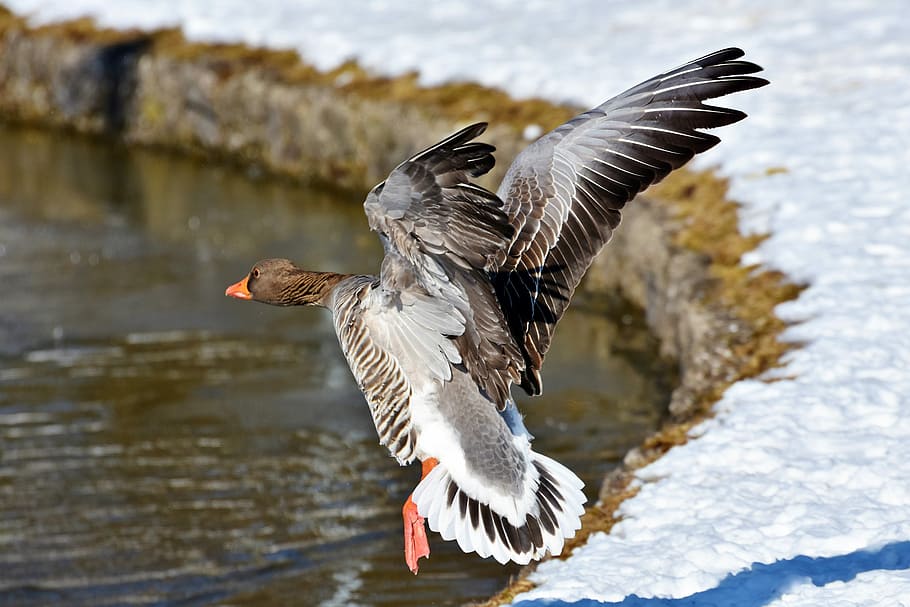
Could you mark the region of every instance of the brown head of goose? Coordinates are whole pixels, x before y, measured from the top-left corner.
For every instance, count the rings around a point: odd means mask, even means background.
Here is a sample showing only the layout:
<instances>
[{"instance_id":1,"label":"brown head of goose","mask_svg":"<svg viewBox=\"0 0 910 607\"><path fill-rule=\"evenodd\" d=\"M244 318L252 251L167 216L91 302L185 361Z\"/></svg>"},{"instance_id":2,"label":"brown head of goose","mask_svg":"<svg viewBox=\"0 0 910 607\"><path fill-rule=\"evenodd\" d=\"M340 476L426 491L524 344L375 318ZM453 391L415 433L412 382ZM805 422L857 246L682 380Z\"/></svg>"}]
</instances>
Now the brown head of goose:
<instances>
[{"instance_id":1,"label":"brown head of goose","mask_svg":"<svg viewBox=\"0 0 910 607\"><path fill-rule=\"evenodd\" d=\"M289 260L277 258L258 261L246 277L227 288L225 294L235 298L252 300L278 306L316 305L324 307L328 306L325 298L338 283L347 277L347 275L325 272L305 271Z\"/></svg>"},{"instance_id":2,"label":"brown head of goose","mask_svg":"<svg viewBox=\"0 0 910 607\"><path fill-rule=\"evenodd\" d=\"M509 392L515 383L532 395L541 393L540 369L554 331L586 269L617 227L622 207L639 193L720 140L700 130L733 124L746 116L740 111L704 104L705 100L765 85L767 81L752 75L762 68L741 59L743 51L733 48L715 52L648 80L565 123L526 148L514 161L495 195L471 182L494 166L493 146L473 140L485 131L485 123L473 124L403 162L368 194L363 209L386 250L378 276L307 272L287 260L269 259L258 262L244 279L228 288L225 295L277 305L321 305L331 310L341 348L367 401L382 445L403 465L421 460L423 477L403 507L406 564L416 573L419 558L430 554L424 524L464 549L498 561L523 563L561 552L564 542L578 530L585 500L581 481L567 468L535 451Z\"/></svg>"}]
</instances>

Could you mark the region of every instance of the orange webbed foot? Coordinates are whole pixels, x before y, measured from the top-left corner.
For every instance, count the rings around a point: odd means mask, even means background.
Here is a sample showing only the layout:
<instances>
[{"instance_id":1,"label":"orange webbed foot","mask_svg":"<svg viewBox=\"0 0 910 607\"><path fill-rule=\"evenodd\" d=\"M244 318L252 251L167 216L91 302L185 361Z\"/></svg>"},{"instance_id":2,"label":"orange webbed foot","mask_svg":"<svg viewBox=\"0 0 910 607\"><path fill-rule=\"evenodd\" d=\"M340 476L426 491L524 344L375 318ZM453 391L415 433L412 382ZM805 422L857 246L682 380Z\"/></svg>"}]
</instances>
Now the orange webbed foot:
<instances>
[{"instance_id":1,"label":"orange webbed foot","mask_svg":"<svg viewBox=\"0 0 910 607\"><path fill-rule=\"evenodd\" d=\"M418 574L418 559L428 557L430 553L425 526L425 519L418 513L416 504L410 498L405 502L402 512L404 523L404 541L405 561L412 573Z\"/></svg>"},{"instance_id":2,"label":"orange webbed foot","mask_svg":"<svg viewBox=\"0 0 910 607\"><path fill-rule=\"evenodd\" d=\"M409 495L402 509L402 513L404 525L404 543L405 561L412 573L417 574L419 569L418 562L420 558L428 557L430 553L425 525L425 519L419 513L416 504ZM439 462L434 458L430 458L422 462L422 472L421 481Z\"/></svg>"}]
</instances>

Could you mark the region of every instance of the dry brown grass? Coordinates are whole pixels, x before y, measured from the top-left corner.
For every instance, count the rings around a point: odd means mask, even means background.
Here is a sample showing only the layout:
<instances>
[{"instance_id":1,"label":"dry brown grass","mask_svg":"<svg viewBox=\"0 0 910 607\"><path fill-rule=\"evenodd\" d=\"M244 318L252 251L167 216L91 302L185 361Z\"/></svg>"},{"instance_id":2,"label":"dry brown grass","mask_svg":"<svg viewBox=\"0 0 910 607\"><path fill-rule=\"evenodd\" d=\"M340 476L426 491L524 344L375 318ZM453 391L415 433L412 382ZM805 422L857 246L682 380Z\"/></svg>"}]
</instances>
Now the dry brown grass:
<instances>
[{"instance_id":1,"label":"dry brown grass","mask_svg":"<svg viewBox=\"0 0 910 607\"><path fill-rule=\"evenodd\" d=\"M23 27L23 20L8 9L4 5L0 4L0 34L4 34L10 27Z\"/></svg>"},{"instance_id":2,"label":"dry brown grass","mask_svg":"<svg viewBox=\"0 0 910 607\"><path fill-rule=\"evenodd\" d=\"M682 220L682 226L676 237L676 244L709 256L711 285L705 296L705 304L717 308L734 318L743 329L731 335L730 349L733 353L728 382L715 386L701 410L707 411L731 383L742 379L755 377L779 365L782 356L795 345L778 340L786 325L773 313L777 304L797 298L804 286L791 283L779 272L741 264L742 255L758 246L767 236L761 235L742 235L738 227L738 205L727 198L728 182L711 172L678 171L653 190L652 195L670 207L674 214Z\"/></svg>"},{"instance_id":3,"label":"dry brown grass","mask_svg":"<svg viewBox=\"0 0 910 607\"><path fill-rule=\"evenodd\" d=\"M296 51L253 48L237 44L221 44L217 45L188 42L178 30L167 30L155 34L155 48L157 52L188 60L202 59L209 63L221 66L225 77L237 71L254 67L272 73L276 79L288 84L317 84L334 87L343 93L367 99L378 99L422 106L456 120L479 117L500 124L509 124L521 127L533 123L547 129L554 128L572 116L575 110L539 99L516 100L500 90L468 82L457 82L434 87L424 87L419 84L419 75L414 72L395 77L378 76L367 71L355 61L349 61L327 72L321 72L301 59Z\"/></svg>"},{"instance_id":4,"label":"dry brown grass","mask_svg":"<svg viewBox=\"0 0 910 607\"><path fill-rule=\"evenodd\" d=\"M91 18L80 18L63 22L57 22L39 26L27 28L29 32L38 35L52 36L77 42L89 42L99 44L108 44L120 42L142 35L141 31L135 29L121 30L106 28L99 28ZM20 19L19 24L24 26L24 21Z\"/></svg>"},{"instance_id":5,"label":"dry brown grass","mask_svg":"<svg viewBox=\"0 0 910 607\"><path fill-rule=\"evenodd\" d=\"M375 99L419 105L456 120L481 118L499 124L509 124L521 128L529 124L537 124L546 130L554 128L572 116L576 110L539 99L516 100L501 90L467 82L456 82L433 87L421 87L416 71L393 78L372 74L354 61L349 61L327 72L321 72L301 59L297 51L255 48L240 44L216 44L190 42L177 28L152 32L153 52L180 60L204 62L224 79L251 69L270 74L277 81L290 84L315 84L333 87L343 93L367 99ZM42 35L51 35L77 41L95 42L101 44L120 41L142 34L137 30L121 31L98 28L91 19L84 18L32 28L31 32ZM22 27L22 21L7 11L0 13L0 22L13 20Z\"/></svg>"}]
</instances>

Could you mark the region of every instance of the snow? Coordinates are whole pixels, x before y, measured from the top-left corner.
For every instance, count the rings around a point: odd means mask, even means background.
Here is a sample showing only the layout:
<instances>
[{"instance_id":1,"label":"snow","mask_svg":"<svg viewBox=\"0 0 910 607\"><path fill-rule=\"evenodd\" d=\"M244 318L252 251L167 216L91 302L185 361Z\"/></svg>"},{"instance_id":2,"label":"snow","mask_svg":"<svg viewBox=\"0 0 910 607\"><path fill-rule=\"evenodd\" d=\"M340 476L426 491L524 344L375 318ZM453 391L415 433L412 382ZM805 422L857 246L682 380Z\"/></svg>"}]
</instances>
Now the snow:
<instances>
[{"instance_id":1,"label":"snow","mask_svg":"<svg viewBox=\"0 0 910 607\"><path fill-rule=\"evenodd\" d=\"M306 59L326 69L352 56L371 69L392 74L419 68L426 84L464 78L504 88L518 97L534 95L594 105L642 79L715 49L736 45L764 67L773 85L723 100L751 114L748 120L719 132L725 142L695 162L701 167L716 165L731 179L731 197L743 203L742 229L771 235L745 262L765 264L810 285L797 300L778 307L779 316L794 323L784 337L804 345L790 354L776 382L744 381L731 386L717 406L717 416L694 430L697 437L636 474L639 493L620 507L622 519L610 535L598 534L566 561L546 561L531 577L539 586L515 599L515 605L776 605L910 605L910 221L910 2L893 1L649 0L633 3L593 0L564 3L521 0L475 0L423 6L379 1L355 3L299 2L100 0L5 0L13 10L41 22L91 13L104 25L154 27L179 24L191 38L297 48Z\"/></svg>"}]
</instances>

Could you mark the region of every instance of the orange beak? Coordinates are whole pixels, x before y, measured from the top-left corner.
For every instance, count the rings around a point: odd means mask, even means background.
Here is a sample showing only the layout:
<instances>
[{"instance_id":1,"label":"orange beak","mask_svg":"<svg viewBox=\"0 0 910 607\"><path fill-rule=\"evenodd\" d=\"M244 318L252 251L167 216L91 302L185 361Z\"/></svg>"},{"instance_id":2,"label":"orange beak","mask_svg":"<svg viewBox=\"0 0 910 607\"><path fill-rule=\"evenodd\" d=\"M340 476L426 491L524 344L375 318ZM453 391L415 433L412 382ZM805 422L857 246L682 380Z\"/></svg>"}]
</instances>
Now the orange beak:
<instances>
[{"instance_id":1,"label":"orange beak","mask_svg":"<svg viewBox=\"0 0 910 607\"><path fill-rule=\"evenodd\" d=\"M249 276L247 276L238 282L228 287L225 292L225 295L239 299L250 300L252 296L247 286Z\"/></svg>"}]
</instances>

